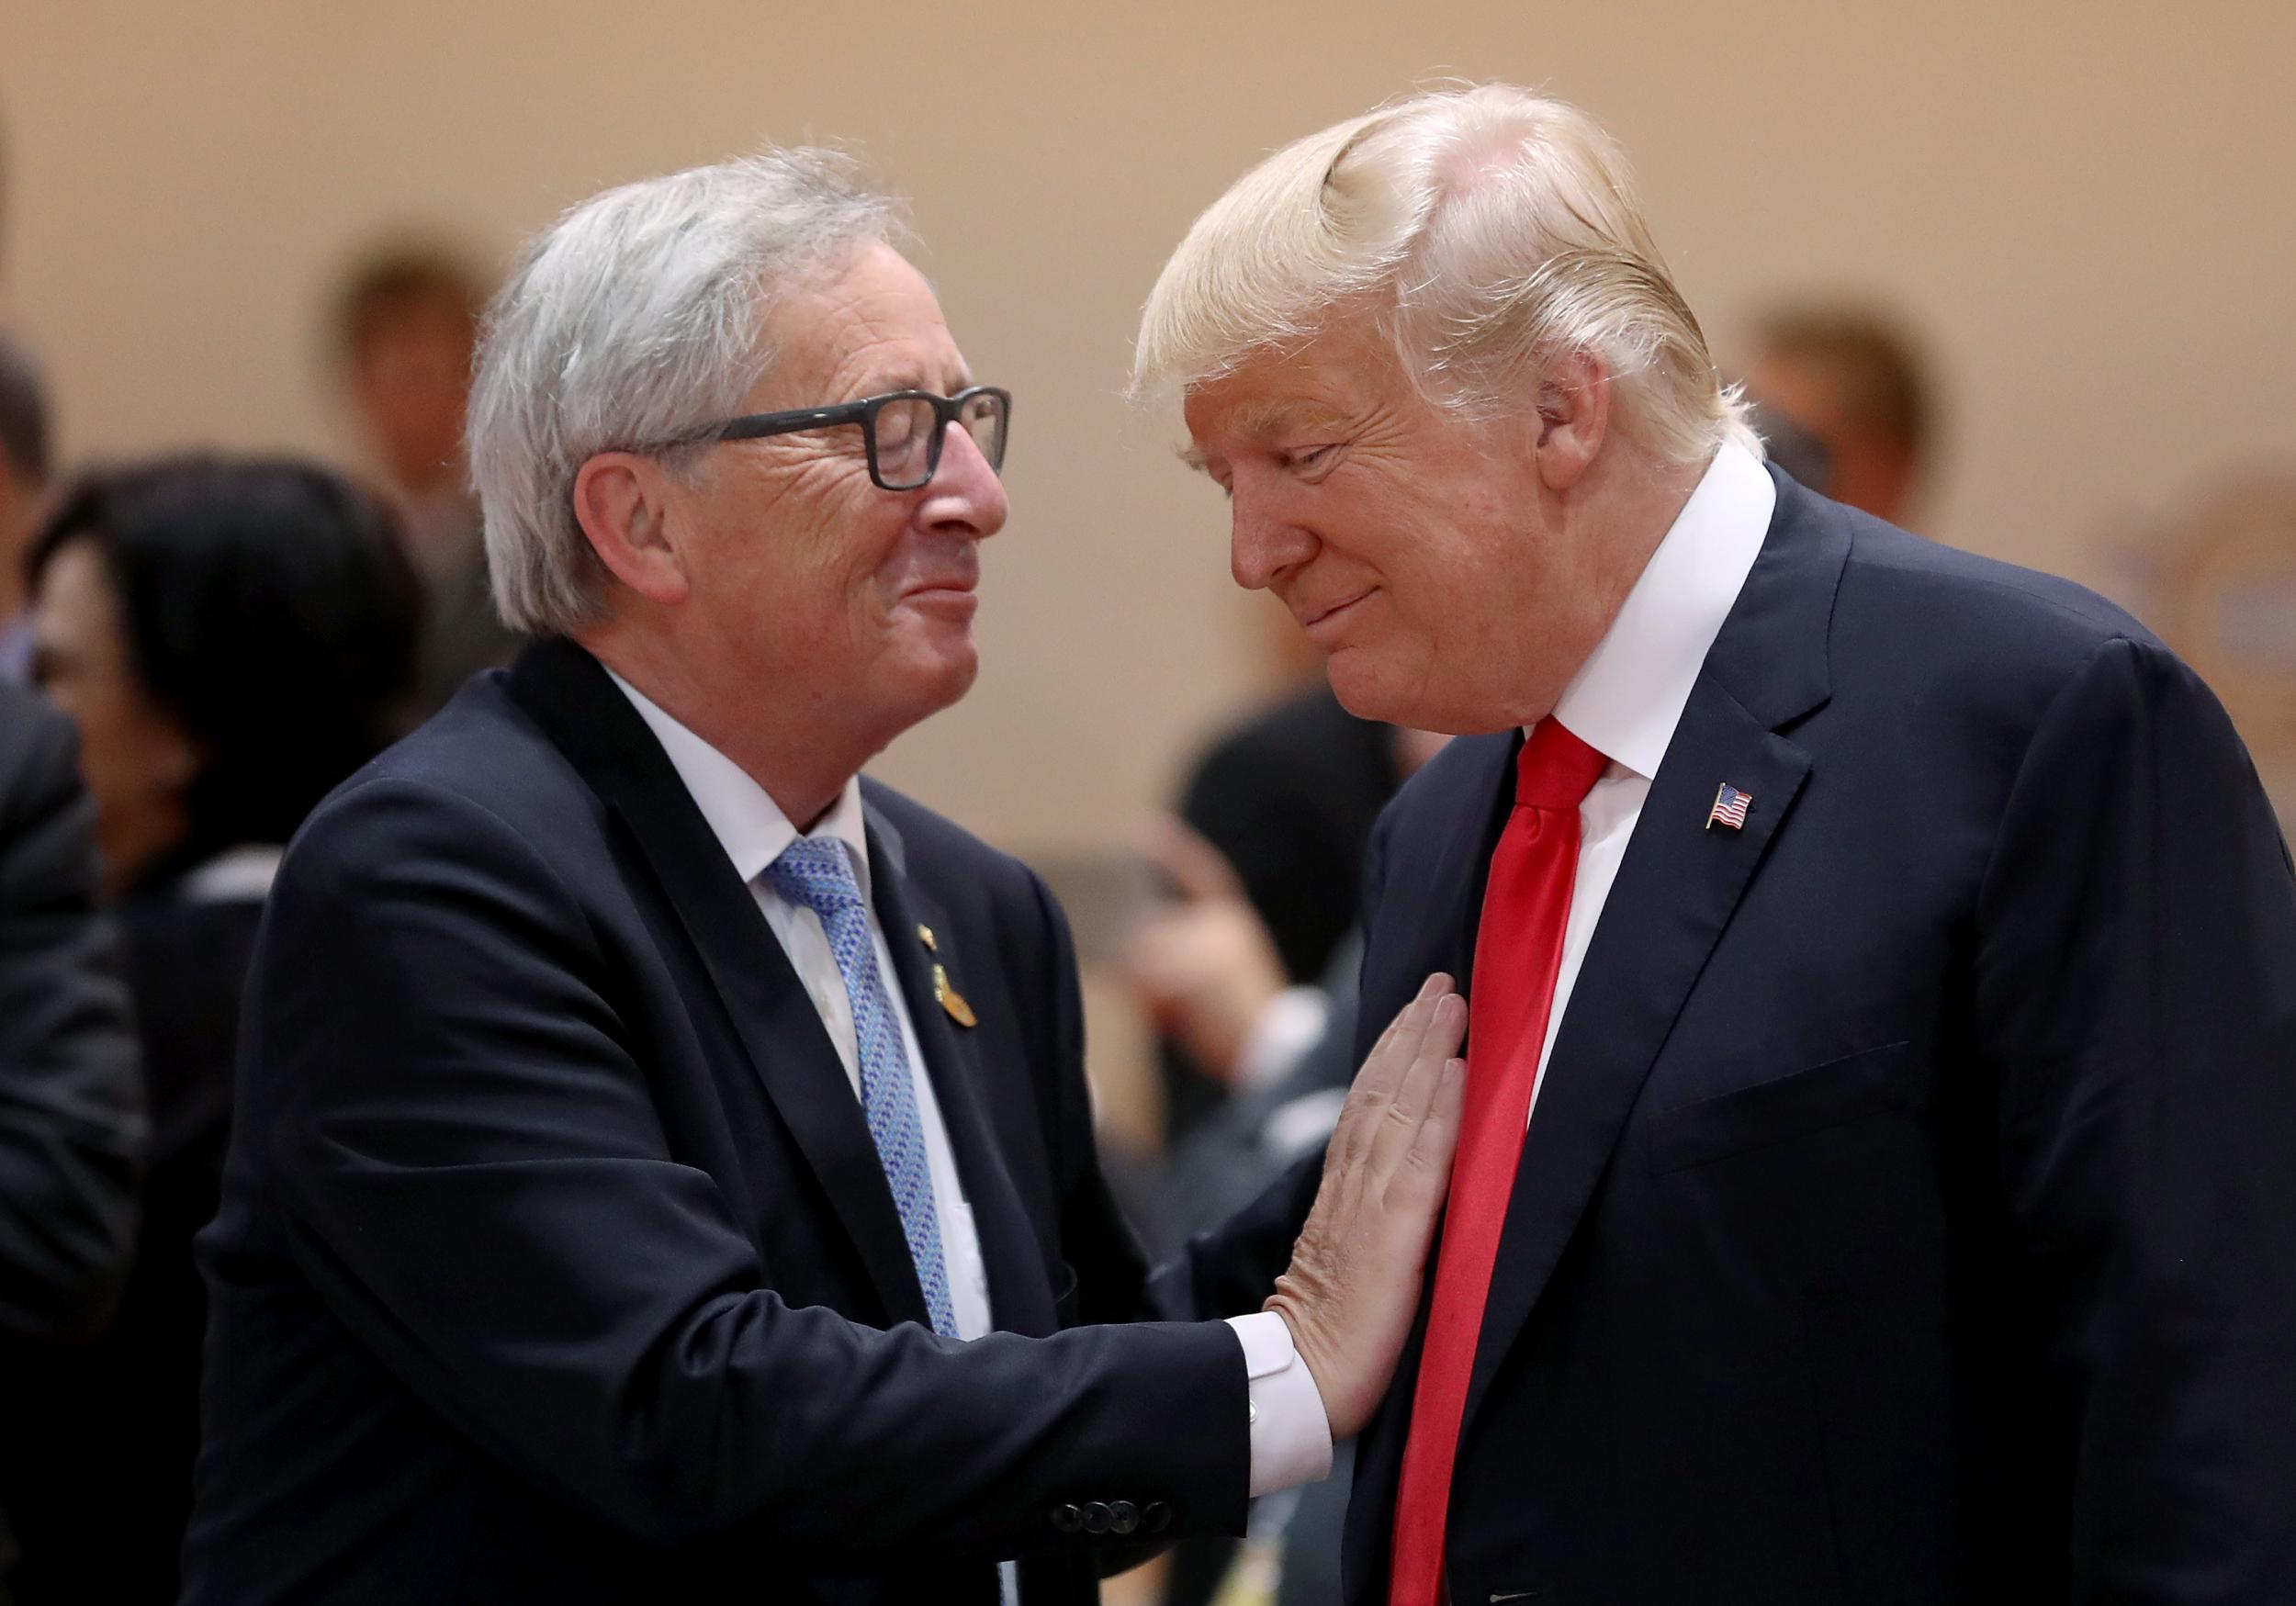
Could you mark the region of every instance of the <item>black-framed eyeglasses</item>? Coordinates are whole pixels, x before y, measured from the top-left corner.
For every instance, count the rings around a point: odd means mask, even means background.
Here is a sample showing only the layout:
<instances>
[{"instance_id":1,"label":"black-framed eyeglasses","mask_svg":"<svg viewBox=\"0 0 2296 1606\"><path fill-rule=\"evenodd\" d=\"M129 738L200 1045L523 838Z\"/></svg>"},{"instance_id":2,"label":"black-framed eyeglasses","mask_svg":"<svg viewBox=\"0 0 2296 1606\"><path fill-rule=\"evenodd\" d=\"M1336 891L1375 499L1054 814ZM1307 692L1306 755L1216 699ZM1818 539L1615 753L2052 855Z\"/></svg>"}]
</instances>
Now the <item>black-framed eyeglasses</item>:
<instances>
[{"instance_id":1,"label":"black-framed eyeglasses","mask_svg":"<svg viewBox=\"0 0 2296 1606\"><path fill-rule=\"evenodd\" d=\"M833 406L748 415L699 427L677 436L674 445L754 439L850 424L861 426L872 481L887 491L909 491L928 484L936 473L949 425L961 426L995 471L1002 472L1012 400L1007 389L976 385L948 398L919 390L899 391Z\"/></svg>"}]
</instances>

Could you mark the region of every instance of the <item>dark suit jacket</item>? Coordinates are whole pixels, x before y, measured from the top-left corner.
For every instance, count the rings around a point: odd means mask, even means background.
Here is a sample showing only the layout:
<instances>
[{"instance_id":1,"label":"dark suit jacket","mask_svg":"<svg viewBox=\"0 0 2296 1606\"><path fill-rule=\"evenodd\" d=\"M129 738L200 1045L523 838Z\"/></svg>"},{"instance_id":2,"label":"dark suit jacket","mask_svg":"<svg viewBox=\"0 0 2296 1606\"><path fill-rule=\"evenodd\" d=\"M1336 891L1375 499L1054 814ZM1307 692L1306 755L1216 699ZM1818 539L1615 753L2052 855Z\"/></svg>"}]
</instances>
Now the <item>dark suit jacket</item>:
<instances>
[{"instance_id":1,"label":"dark suit jacket","mask_svg":"<svg viewBox=\"0 0 2296 1606\"><path fill-rule=\"evenodd\" d=\"M101 1326L125 1272L134 1225L134 1192L143 1135L134 1047L112 933L95 913L94 808L75 772L75 747L71 724L26 689L0 682L0 1362L83 1339ZM0 1428L0 1455L8 1454L6 1430Z\"/></svg>"},{"instance_id":2,"label":"dark suit jacket","mask_svg":"<svg viewBox=\"0 0 2296 1606\"><path fill-rule=\"evenodd\" d=\"M324 803L287 853L260 938L242 1028L238 1113L220 1215L200 1243L212 1294L197 1503L186 1552L188 1601L994 1601L994 1558L1021 1555L1031 1606L1089 1599L1093 1569L1078 1513L1144 1533L1240 1530L1247 1476L1246 1383L1239 1344L1218 1325L1072 1326L1141 1314L1141 1264L1097 1169L1081 1069L1078 994L1064 923L1031 872L887 789L865 784L875 894L979 1230L999 1333L968 1344L935 1338L860 1106L812 1005L752 900L641 719L586 653L550 642L469 686L441 715ZM976 1012L977 1028L954 1026L931 990L936 960Z\"/></svg>"},{"instance_id":3,"label":"dark suit jacket","mask_svg":"<svg viewBox=\"0 0 2296 1606\"><path fill-rule=\"evenodd\" d=\"M8 1581L15 1606L99 1600L124 1606L176 1600L179 1554L190 1508L206 1293L193 1262L193 1239L215 1214L229 1125L231 1060L242 994L263 904L257 898L188 899L184 877L203 857L193 852L136 887L116 908L141 1051L151 1135L132 1268L112 1320L96 1342L0 1374L0 1421L6 1421L10 1453L0 1456L0 1507L11 1512L22 1555Z\"/></svg>"},{"instance_id":4,"label":"dark suit jacket","mask_svg":"<svg viewBox=\"0 0 2296 1606\"><path fill-rule=\"evenodd\" d=\"M135 1050L112 933L95 913L94 808L76 774L71 724L22 687L0 681L0 1408L37 1359L99 1331L126 1274L135 1229L137 1174L144 1140ZM0 1468L20 1468L28 1456L12 1417L0 1409ZM0 1574L17 1557L4 1502L0 1502Z\"/></svg>"},{"instance_id":5,"label":"dark suit jacket","mask_svg":"<svg viewBox=\"0 0 2296 1606\"><path fill-rule=\"evenodd\" d=\"M1775 520L1668 747L1561 1022L1510 1206L1465 1412L1448 1533L1451 1601L1796 1606L1803 1602L2285 1602L2296 1573L2296 878L2246 755L2209 691L2138 623L2078 588L1926 544L1778 478ZM1485 869L1512 792L1513 735L1456 742L1397 798L1372 846L1361 1023L1367 1039L1435 969L1469 977ZM1416 1338L1385 1408L1360 1442L1345 1558L1350 1602L1383 1599L1395 1488L1418 1361ZM1272 1255L1306 1178L1229 1234ZM1703 826L1721 782L1752 794L1743 830Z\"/></svg>"}]
</instances>

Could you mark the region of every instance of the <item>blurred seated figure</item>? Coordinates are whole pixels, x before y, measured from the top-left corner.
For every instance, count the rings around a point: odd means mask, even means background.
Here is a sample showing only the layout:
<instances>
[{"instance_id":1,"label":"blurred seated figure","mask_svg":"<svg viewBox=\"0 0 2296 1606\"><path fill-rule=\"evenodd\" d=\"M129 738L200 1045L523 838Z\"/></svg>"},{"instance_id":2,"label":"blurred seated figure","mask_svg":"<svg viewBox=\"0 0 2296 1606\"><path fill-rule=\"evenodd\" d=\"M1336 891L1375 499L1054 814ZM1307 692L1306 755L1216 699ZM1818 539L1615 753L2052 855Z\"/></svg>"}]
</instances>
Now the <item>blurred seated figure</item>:
<instances>
[{"instance_id":1,"label":"blurred seated figure","mask_svg":"<svg viewBox=\"0 0 2296 1606\"><path fill-rule=\"evenodd\" d=\"M1287 983L1305 985L1318 980L1354 921L1365 847L1381 807L1441 741L1349 714L1318 676L1318 684L1266 705L1213 740L1198 759L1183 787L1178 814L1227 864L1274 944ZM1226 1070L1194 1058L1183 1042L1166 1053L1166 1145L1184 1140L1222 1101ZM1165 1014L1170 1005L1152 994L1142 998L1153 1016Z\"/></svg>"},{"instance_id":2,"label":"blurred seated figure","mask_svg":"<svg viewBox=\"0 0 2296 1606\"><path fill-rule=\"evenodd\" d=\"M1807 304L1781 307L1759 322L1756 353L1744 381L1765 435L1784 437L1773 443L1773 456L1814 489L1894 523L1907 525L1928 467L1935 436L1935 391L1927 363L1904 326L1885 313L1852 305Z\"/></svg>"},{"instance_id":3,"label":"blurred seated figure","mask_svg":"<svg viewBox=\"0 0 2296 1606\"><path fill-rule=\"evenodd\" d=\"M469 484L463 434L478 322L489 289L486 277L444 247L411 242L377 249L352 270L337 298L334 332L345 398L364 447L400 511L401 527L428 598L418 658L414 705L422 715L433 711L473 672L509 663L519 639L501 624L492 606L477 501Z\"/></svg>"},{"instance_id":4,"label":"blurred seated figure","mask_svg":"<svg viewBox=\"0 0 2296 1606\"><path fill-rule=\"evenodd\" d=\"M1278 948L1232 866L1210 843L1178 820L1169 820L1154 841L1154 856L1180 895L1140 921L1125 956L1125 973L1133 994L1173 1043L1218 1078L1228 1096L1169 1151L1152 1209L1161 1254L1176 1253L1188 1237L1218 1224L1254 1199L1296 1158L1327 1140L1352 1078L1355 975L1362 953L1356 931L1345 931L1319 977L1306 983L1289 983Z\"/></svg>"},{"instance_id":5,"label":"blurred seated figure","mask_svg":"<svg viewBox=\"0 0 2296 1606\"><path fill-rule=\"evenodd\" d=\"M51 1601L173 1601L178 1546L189 1504L205 1299L189 1246L216 1207L230 1110L231 1068L241 990L266 887L283 846L313 804L383 745L411 675L419 597L388 509L336 475L294 463L187 457L90 475L67 489L29 550L39 681L79 729L83 769L94 796L103 890L116 910L144 1053L152 1138L136 1261L114 1323L95 1345L10 1375L0 1405L0 1506L10 1512L23 1556L9 1582L17 1606Z\"/></svg>"},{"instance_id":6,"label":"blurred seated figure","mask_svg":"<svg viewBox=\"0 0 2296 1606\"><path fill-rule=\"evenodd\" d=\"M50 471L50 420L44 385L39 365L29 350L5 327L0 327L0 680L23 681L29 670L32 629L22 594L22 552L37 517Z\"/></svg>"}]
</instances>

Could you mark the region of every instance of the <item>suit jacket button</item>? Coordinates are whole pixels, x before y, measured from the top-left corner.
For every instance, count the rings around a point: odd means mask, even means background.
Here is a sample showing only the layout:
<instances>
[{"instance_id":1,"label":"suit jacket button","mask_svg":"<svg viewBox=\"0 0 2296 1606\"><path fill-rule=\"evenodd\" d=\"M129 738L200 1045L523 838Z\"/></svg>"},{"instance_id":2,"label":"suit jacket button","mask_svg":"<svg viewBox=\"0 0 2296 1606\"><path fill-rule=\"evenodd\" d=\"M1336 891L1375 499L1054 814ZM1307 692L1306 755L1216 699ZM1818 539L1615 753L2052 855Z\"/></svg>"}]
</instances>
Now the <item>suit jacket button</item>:
<instances>
[{"instance_id":1,"label":"suit jacket button","mask_svg":"<svg viewBox=\"0 0 2296 1606\"><path fill-rule=\"evenodd\" d=\"M1150 1534L1161 1533L1170 1526L1172 1513L1168 1505L1162 1501L1149 1501L1141 1512L1142 1531Z\"/></svg>"},{"instance_id":2,"label":"suit jacket button","mask_svg":"<svg viewBox=\"0 0 2296 1606\"><path fill-rule=\"evenodd\" d=\"M1057 1531L1064 1534L1074 1534L1083 1530L1083 1514L1078 1506L1071 1503L1055 1506L1051 1512L1051 1522Z\"/></svg>"},{"instance_id":3,"label":"suit jacket button","mask_svg":"<svg viewBox=\"0 0 2296 1606\"><path fill-rule=\"evenodd\" d=\"M1120 1500L1110 1503L1109 1509L1111 1516L1110 1531L1120 1537L1133 1534L1139 1527L1140 1512L1134 1502Z\"/></svg>"},{"instance_id":4,"label":"suit jacket button","mask_svg":"<svg viewBox=\"0 0 2296 1606\"><path fill-rule=\"evenodd\" d=\"M1084 1530L1089 1534L1102 1535L1110 1532L1112 1514L1109 1505L1100 1501L1087 1501L1082 1507Z\"/></svg>"}]
</instances>

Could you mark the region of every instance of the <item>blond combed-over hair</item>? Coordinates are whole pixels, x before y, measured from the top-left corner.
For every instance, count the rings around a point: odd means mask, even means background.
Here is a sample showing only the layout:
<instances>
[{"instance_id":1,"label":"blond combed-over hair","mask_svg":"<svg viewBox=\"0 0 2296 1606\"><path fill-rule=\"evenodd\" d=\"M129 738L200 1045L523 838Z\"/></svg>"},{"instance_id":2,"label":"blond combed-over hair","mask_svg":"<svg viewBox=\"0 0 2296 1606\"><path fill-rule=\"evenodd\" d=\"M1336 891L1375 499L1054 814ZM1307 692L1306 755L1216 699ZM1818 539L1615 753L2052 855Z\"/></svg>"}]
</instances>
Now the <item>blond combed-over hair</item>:
<instances>
[{"instance_id":1,"label":"blond combed-over hair","mask_svg":"<svg viewBox=\"0 0 2296 1606\"><path fill-rule=\"evenodd\" d=\"M1424 93L1309 135L1262 161L1199 217L1161 273L1145 306L1132 369L1135 398L1210 383L1255 359L1298 350L1337 318L1368 312L1390 338L1405 370L1433 402L1485 416L1528 404L1525 390L1554 359L1575 350L1601 356L1626 430L1667 461L1696 463L1729 439L1761 452L1735 389L1721 384L1697 322L1675 287L1642 215L1622 152L1592 118L1570 105L1510 84L1486 84Z\"/></svg>"}]
</instances>

